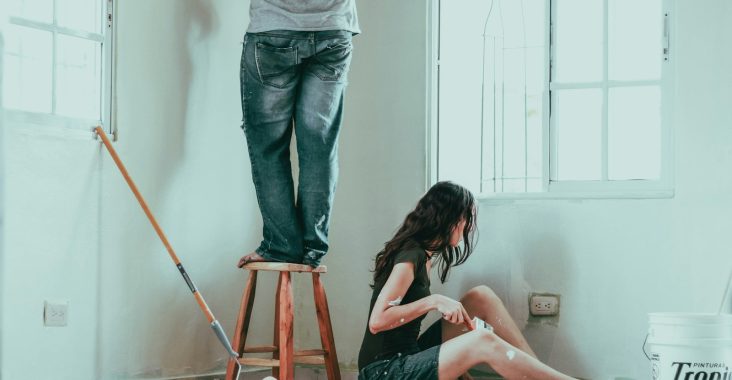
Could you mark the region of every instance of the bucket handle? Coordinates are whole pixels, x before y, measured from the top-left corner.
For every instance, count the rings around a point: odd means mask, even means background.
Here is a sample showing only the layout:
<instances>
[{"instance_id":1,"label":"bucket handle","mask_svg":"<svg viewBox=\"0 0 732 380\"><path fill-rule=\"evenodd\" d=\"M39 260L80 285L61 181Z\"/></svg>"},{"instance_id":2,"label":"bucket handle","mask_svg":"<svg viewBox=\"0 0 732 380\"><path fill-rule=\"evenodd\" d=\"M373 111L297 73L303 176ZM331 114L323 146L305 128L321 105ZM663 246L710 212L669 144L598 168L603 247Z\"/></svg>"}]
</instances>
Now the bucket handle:
<instances>
[{"instance_id":1,"label":"bucket handle","mask_svg":"<svg viewBox=\"0 0 732 380\"><path fill-rule=\"evenodd\" d=\"M646 350L646 346L649 335L648 333L647 333L643 343L642 349L644 354L647 358L650 362L651 361L651 357L649 355Z\"/></svg>"}]
</instances>

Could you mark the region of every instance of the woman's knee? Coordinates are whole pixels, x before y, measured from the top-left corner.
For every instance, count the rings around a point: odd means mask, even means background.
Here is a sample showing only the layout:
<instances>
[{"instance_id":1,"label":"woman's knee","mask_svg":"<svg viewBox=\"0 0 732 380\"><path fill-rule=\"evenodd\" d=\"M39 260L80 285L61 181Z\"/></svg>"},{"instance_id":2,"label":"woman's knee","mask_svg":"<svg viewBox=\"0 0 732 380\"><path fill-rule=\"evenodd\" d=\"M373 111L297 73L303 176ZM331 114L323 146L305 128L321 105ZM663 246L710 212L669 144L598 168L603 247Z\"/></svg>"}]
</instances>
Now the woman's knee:
<instances>
[{"instance_id":1,"label":"woman's knee","mask_svg":"<svg viewBox=\"0 0 732 380\"><path fill-rule=\"evenodd\" d=\"M483 304L494 305L498 305L503 303L500 299L490 287L484 285L480 285L468 290L463 298L463 302L477 302Z\"/></svg>"},{"instance_id":2,"label":"woman's knee","mask_svg":"<svg viewBox=\"0 0 732 380\"><path fill-rule=\"evenodd\" d=\"M484 329L476 329L470 333L475 335L476 343L475 347L480 348L476 351L483 353L489 353L495 351L500 343L499 341L500 339L492 330ZM485 362L485 355L481 355L483 360Z\"/></svg>"}]
</instances>

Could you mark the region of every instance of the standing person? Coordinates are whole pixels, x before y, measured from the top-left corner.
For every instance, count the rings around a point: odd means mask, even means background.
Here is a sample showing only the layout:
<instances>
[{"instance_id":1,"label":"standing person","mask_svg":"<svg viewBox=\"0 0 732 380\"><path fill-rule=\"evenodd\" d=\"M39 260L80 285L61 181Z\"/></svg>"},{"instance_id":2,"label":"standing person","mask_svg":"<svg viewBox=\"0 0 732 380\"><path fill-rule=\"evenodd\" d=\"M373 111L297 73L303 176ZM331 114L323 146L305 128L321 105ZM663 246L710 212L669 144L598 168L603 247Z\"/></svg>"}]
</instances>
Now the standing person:
<instances>
[{"instance_id":1,"label":"standing person","mask_svg":"<svg viewBox=\"0 0 732 380\"><path fill-rule=\"evenodd\" d=\"M450 182L441 182L434 185L419 201L415 209L409 213L395 235L375 257L374 281L368 323L359 355L359 380L384 379L446 380L457 378L479 363L486 363L506 379L566 380L571 378L562 374L540 362L501 302L488 287L480 286L469 290L459 302L442 295L430 293L429 272L434 261L440 265L439 276L444 283L451 268L465 262L473 251L473 232L476 228L474 196L466 189ZM434 309L444 316L418 337L421 322L427 313ZM492 325L495 330L477 329L468 332L465 324L472 326L471 319L476 316ZM458 247L462 239L463 249Z\"/></svg>"},{"instance_id":2,"label":"standing person","mask_svg":"<svg viewBox=\"0 0 732 380\"><path fill-rule=\"evenodd\" d=\"M255 250L239 260L238 267L254 261L269 261L301 263L316 267L327 252L329 224L338 172L337 152L339 131L342 123L344 95L352 52L352 36L360 32L354 0L250 0L250 24L244 38L240 72L243 125L248 147L254 185L263 221L263 240ZM295 196L290 159L290 142L294 129L299 163L298 189Z\"/></svg>"}]
</instances>

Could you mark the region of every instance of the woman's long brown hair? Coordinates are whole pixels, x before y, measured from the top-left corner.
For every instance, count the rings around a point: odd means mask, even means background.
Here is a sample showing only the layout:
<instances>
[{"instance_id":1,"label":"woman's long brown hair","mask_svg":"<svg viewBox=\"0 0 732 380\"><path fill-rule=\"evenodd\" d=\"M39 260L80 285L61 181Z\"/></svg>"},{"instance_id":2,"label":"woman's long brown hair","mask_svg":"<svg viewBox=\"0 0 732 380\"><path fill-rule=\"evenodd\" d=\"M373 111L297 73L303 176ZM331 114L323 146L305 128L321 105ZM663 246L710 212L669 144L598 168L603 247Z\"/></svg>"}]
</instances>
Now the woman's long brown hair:
<instances>
[{"instance_id":1,"label":"woman's long brown hair","mask_svg":"<svg viewBox=\"0 0 732 380\"><path fill-rule=\"evenodd\" d=\"M385 243L385 247L375 256L374 283L378 282L390 274L395 254L406 249L417 248L432 252L436 255L439 262L439 277L441 282L445 282L451 267L464 263L473 251L474 243L473 239L476 223L475 216L475 200L470 191L459 185L447 181L436 183L419 201L414 210L409 213L392 239ZM464 219L466 223L463 233L463 248L450 246L450 239L453 229Z\"/></svg>"}]
</instances>

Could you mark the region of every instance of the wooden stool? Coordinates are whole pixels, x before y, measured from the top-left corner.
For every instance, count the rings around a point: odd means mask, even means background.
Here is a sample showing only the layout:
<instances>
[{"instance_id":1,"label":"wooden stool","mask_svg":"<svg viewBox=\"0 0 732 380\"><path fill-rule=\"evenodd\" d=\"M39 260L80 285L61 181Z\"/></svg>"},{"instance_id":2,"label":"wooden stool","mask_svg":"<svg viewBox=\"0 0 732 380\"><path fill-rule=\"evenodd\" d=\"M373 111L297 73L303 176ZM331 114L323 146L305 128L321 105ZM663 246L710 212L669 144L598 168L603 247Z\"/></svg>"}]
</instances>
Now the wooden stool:
<instances>
[{"instance_id":1,"label":"wooden stool","mask_svg":"<svg viewBox=\"0 0 732 380\"><path fill-rule=\"evenodd\" d=\"M340 380L340 374L325 291L320 279L320 274L327 272L327 266L311 267L306 265L283 263L258 262L245 265L243 268L249 270L250 274L243 294L233 339L233 349L241 354L238 362L243 365L272 367L272 375L280 380L294 380L294 363L315 364L325 364L328 380ZM322 349L294 351L293 328L293 295L291 277L291 272L308 272L312 274L314 297L320 334ZM274 333L273 346L245 347L246 340L255 294L258 271L280 271L276 294ZM235 359L229 359L225 380L234 380L238 374ZM272 359L243 357L247 353L266 353L272 351Z\"/></svg>"}]
</instances>

